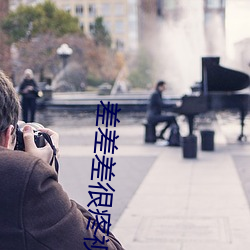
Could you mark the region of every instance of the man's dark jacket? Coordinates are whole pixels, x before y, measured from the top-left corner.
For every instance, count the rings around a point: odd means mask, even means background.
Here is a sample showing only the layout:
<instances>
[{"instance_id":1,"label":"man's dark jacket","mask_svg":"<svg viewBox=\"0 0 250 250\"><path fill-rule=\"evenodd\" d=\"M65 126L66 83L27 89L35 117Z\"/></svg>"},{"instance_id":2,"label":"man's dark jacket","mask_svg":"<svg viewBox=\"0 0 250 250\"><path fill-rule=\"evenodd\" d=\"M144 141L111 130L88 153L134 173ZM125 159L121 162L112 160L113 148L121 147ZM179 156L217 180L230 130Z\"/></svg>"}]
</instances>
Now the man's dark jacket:
<instances>
[{"instance_id":1,"label":"man's dark jacket","mask_svg":"<svg viewBox=\"0 0 250 250\"><path fill-rule=\"evenodd\" d=\"M0 250L71 250L92 249L91 245L94 241L88 241L88 248L84 246L84 238L93 238L94 229L86 230L88 219L91 215L87 210L70 200L57 181L57 175L53 168L38 158L31 156L24 152L10 150L0 147L0 246ZM96 235L98 239L102 240L104 235L109 241L105 244L110 250L117 249L123 249L120 244L110 232L108 236L99 230ZM104 246L98 241L95 246Z\"/></svg>"},{"instance_id":2,"label":"man's dark jacket","mask_svg":"<svg viewBox=\"0 0 250 250\"><path fill-rule=\"evenodd\" d=\"M161 114L162 109L164 106L162 98L162 94L159 90L155 90L152 94L149 101L147 109L147 116L150 117Z\"/></svg>"}]
</instances>

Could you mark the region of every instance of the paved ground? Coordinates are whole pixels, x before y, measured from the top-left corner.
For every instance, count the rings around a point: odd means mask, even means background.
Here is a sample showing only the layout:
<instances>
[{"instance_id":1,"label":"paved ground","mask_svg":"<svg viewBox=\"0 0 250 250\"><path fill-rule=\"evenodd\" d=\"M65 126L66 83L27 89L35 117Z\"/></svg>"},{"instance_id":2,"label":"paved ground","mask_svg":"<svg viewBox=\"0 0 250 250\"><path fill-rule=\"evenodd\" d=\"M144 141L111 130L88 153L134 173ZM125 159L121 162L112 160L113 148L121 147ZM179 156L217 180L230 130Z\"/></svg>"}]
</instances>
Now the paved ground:
<instances>
[{"instance_id":1,"label":"paved ground","mask_svg":"<svg viewBox=\"0 0 250 250\"><path fill-rule=\"evenodd\" d=\"M97 128L95 125L95 115L83 112L81 113L78 112L69 114L68 112L39 112L37 115L37 121L59 132L60 136L60 169L59 180L71 198L86 206L90 200L88 192L89 190L88 185L94 185L90 180L92 159L94 156L93 150L94 146L94 135ZM144 114L137 114L135 119L132 114L122 114L120 118L121 122L117 128L117 134L121 136L117 142L118 150L114 155L114 159L116 163L115 173L116 177L112 179L111 185L115 190L113 206L108 210L111 214L111 220L113 227L135 192L153 164L157 156L158 150L157 146L154 154L139 153L126 154L126 147L137 146L141 146L145 147L143 140L144 132L141 124Z\"/></svg>"},{"instance_id":2,"label":"paved ground","mask_svg":"<svg viewBox=\"0 0 250 250\"><path fill-rule=\"evenodd\" d=\"M128 116L122 118L116 132L121 136L117 142L118 149L113 157L117 161L116 170L116 177L112 179L112 186L116 189L111 215L113 225L112 230L126 249L135 250L159 249L174 250L243 250L250 249L250 214L247 199L250 195L250 172L248 168L250 155L250 144L236 142L239 131L239 126L235 119L230 120L230 116L219 117L219 123L200 122L199 128L211 128L215 130L215 152L209 152L201 151L199 146L197 159L183 159L181 148L164 147L159 145L145 145L143 141L144 131L139 118L133 120ZM88 186L90 182L90 171L93 154L94 134L96 130L93 117L87 117L83 114L83 119L71 118L63 118L45 121L61 134L61 159L60 182L71 197L84 205L88 203ZM183 135L187 132L187 128L180 117ZM247 120L246 134L250 137L249 120ZM45 122L44 115L38 117Z\"/></svg>"}]
</instances>

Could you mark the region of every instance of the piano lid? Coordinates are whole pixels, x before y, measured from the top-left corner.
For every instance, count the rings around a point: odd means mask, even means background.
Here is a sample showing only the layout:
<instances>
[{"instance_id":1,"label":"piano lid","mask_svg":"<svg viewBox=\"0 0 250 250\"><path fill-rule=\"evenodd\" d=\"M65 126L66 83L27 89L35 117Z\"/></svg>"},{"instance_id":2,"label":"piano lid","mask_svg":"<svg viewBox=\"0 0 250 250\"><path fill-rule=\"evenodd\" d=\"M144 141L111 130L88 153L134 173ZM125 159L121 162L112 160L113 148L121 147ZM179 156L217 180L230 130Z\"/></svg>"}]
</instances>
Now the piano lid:
<instances>
[{"instance_id":1,"label":"piano lid","mask_svg":"<svg viewBox=\"0 0 250 250\"><path fill-rule=\"evenodd\" d=\"M202 80L201 84L202 90L205 94L206 93L210 91L225 91L223 92L232 91L236 91L241 90L247 88L250 84L250 80L249 75L246 74L242 72L226 68L219 65L219 62L220 58L218 57L203 57L202 60Z\"/></svg>"}]
</instances>

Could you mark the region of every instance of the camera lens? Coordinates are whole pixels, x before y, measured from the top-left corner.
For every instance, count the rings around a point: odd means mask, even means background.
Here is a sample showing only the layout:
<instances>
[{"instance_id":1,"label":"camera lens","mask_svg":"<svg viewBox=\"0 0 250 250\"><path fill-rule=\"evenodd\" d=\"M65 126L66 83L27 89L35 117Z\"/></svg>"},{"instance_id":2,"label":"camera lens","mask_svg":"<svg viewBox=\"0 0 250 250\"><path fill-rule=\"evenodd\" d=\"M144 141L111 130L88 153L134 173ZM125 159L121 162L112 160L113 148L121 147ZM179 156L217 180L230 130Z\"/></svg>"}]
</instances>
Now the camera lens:
<instances>
[{"instance_id":1,"label":"camera lens","mask_svg":"<svg viewBox=\"0 0 250 250\"><path fill-rule=\"evenodd\" d=\"M25 151L25 146L23 138L23 128L26 124L27 125L31 126L34 132L34 141L37 147L44 147L46 143L45 144L45 140L42 134L40 132L36 131L41 128L44 128L44 126L38 123L27 123L19 121L17 126L16 133L16 144L14 149L16 150Z\"/></svg>"}]
</instances>

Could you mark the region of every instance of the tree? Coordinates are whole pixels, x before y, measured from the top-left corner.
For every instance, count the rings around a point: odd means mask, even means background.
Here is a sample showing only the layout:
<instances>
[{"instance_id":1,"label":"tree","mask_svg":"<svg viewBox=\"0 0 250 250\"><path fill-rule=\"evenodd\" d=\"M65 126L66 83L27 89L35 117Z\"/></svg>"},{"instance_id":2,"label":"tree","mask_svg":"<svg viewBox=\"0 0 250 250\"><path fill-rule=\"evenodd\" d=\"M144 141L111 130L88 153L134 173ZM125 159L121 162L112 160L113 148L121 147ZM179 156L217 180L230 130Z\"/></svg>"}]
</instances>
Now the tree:
<instances>
[{"instance_id":1,"label":"tree","mask_svg":"<svg viewBox=\"0 0 250 250\"><path fill-rule=\"evenodd\" d=\"M94 26L92 32L93 37L96 44L97 45L103 45L107 47L110 47L111 45L111 37L108 31L104 25L103 22L103 18L101 17L97 17L95 20Z\"/></svg>"},{"instance_id":2,"label":"tree","mask_svg":"<svg viewBox=\"0 0 250 250\"><path fill-rule=\"evenodd\" d=\"M16 57L13 58L13 62L16 79L16 84L20 83L23 76L23 73L26 68L32 68L37 78L43 73L45 78L53 78L60 74L60 70L62 70L61 59L56 53L57 48L63 43L67 43L74 50L68 62L67 73L67 79L61 79L65 76L57 77L60 81L68 82L75 91L79 90L81 87L72 84L69 80L70 78L74 81L81 83L78 78L81 77L83 82L89 85L97 86L102 83L105 82L113 83L122 65L121 64L120 59L114 51L102 45L97 46L93 40L88 38L81 34L68 34L61 37L56 37L55 35L47 34L41 34L29 42L20 41L15 44Z\"/></svg>"},{"instance_id":3,"label":"tree","mask_svg":"<svg viewBox=\"0 0 250 250\"><path fill-rule=\"evenodd\" d=\"M63 36L64 34L71 33L79 32L80 30L78 23L78 19L71 16L68 12L58 9L55 4L47 0L43 4L39 4L35 6L31 6L21 5L14 11L10 12L2 24L3 31L9 35L11 42L16 42L24 38L28 38L32 35L34 36L41 33L51 33L57 36Z\"/></svg>"},{"instance_id":4,"label":"tree","mask_svg":"<svg viewBox=\"0 0 250 250\"><path fill-rule=\"evenodd\" d=\"M11 70L10 49L10 45L8 43L8 39L6 35L0 27L0 68L2 70L7 74L8 74L10 77L12 73ZM6 17L8 12L9 6L9 1L7 0L1 0L0 3L0 24Z\"/></svg>"},{"instance_id":5,"label":"tree","mask_svg":"<svg viewBox=\"0 0 250 250\"><path fill-rule=\"evenodd\" d=\"M139 51L136 59L134 64L132 65L132 69L128 77L129 80L133 88L134 87L143 88L147 87L148 84L152 82L152 69L153 65L152 64L152 60L150 56L145 50L140 50L142 51Z\"/></svg>"}]
</instances>

